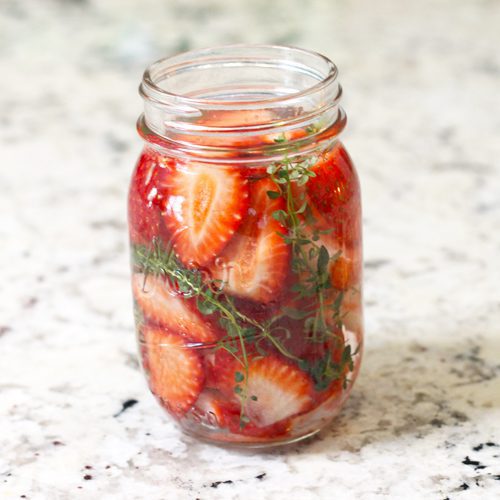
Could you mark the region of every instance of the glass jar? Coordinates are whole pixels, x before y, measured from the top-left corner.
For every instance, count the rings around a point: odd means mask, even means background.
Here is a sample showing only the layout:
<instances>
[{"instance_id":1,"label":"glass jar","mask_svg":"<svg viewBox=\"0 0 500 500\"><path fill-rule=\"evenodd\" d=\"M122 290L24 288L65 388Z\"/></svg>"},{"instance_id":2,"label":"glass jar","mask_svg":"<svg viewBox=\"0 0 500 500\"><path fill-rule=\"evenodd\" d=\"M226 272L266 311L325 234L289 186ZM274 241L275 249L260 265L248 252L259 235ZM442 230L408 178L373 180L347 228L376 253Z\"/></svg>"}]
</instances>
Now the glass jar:
<instances>
[{"instance_id":1,"label":"glass jar","mask_svg":"<svg viewBox=\"0 0 500 500\"><path fill-rule=\"evenodd\" d=\"M132 279L137 331L143 367L154 396L187 433L212 442L255 447L289 443L311 436L330 423L346 399L359 371L363 333L361 284L362 262L360 189L354 166L338 138L347 120L339 103L341 92L334 63L319 54L288 46L224 46L190 52L156 62L145 72L140 89L146 108L138 121L138 131L146 143L132 177L129 195L129 222L131 245Z\"/></svg>"}]
</instances>

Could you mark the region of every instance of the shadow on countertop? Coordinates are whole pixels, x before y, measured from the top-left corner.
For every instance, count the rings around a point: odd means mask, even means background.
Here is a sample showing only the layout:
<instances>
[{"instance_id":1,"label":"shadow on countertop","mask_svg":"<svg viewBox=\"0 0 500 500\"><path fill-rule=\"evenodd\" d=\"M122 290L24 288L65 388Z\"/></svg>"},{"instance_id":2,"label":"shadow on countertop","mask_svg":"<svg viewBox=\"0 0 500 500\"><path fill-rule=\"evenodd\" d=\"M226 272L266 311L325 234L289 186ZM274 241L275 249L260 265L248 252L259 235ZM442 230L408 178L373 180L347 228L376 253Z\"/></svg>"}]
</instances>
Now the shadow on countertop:
<instances>
[{"instance_id":1,"label":"shadow on countertop","mask_svg":"<svg viewBox=\"0 0 500 500\"><path fill-rule=\"evenodd\" d=\"M458 429L466 423L472 423L491 409L500 408L500 330L495 337L486 339L479 335L468 337L448 335L437 338L431 343L426 340L405 342L404 337L366 347L361 373L351 397L340 416L326 429L304 446L304 452L359 451L363 446L380 441L395 439L403 435L412 435L416 438L422 438L439 429Z\"/></svg>"},{"instance_id":2,"label":"shadow on countertop","mask_svg":"<svg viewBox=\"0 0 500 500\"><path fill-rule=\"evenodd\" d=\"M405 341L404 337L366 347L360 376L347 403L333 423L317 435L303 443L295 444L280 448L258 451L267 454L338 454L344 452L357 453L365 446L385 441L395 441L404 436L421 439L432 433L442 433L441 445L454 446L445 438L468 424L472 424L491 409L500 408L500 330L494 339L485 339L479 335L468 337L448 335L437 338L431 343L426 340L418 342L411 340ZM493 437L483 436L486 441Z\"/></svg>"}]
</instances>

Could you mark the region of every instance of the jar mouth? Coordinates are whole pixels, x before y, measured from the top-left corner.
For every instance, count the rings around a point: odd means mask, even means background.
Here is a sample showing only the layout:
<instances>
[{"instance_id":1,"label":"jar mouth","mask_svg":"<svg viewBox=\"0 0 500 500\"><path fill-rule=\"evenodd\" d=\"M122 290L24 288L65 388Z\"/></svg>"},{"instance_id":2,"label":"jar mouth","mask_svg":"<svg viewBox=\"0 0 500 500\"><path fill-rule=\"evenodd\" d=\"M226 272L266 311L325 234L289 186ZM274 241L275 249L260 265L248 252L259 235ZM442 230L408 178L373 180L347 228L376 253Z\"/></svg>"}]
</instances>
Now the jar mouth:
<instances>
[{"instance_id":1,"label":"jar mouth","mask_svg":"<svg viewBox=\"0 0 500 500\"><path fill-rule=\"evenodd\" d=\"M241 107L248 109L254 109L274 103L297 99L322 90L337 78L338 70L336 66L330 59L316 52L292 46L256 44L235 44L190 51L179 55L160 59L153 63L145 70L140 88L141 95L145 98L152 98L162 103L162 96L167 102L173 99L178 103L183 103L187 106L202 107L208 106ZM317 81L303 89L294 89L287 92L283 90L279 95L271 94L251 99L228 100L224 99L214 99L207 96L195 97L182 93L169 90L169 80L179 73L196 71L196 69L205 68L209 65L221 68L226 67L240 68L251 65L259 67L278 67L285 71L303 72ZM255 51L266 52L265 56L254 56ZM285 56L287 53L289 58L277 59L280 55ZM297 61L299 55L301 61Z\"/></svg>"},{"instance_id":2,"label":"jar mouth","mask_svg":"<svg viewBox=\"0 0 500 500\"><path fill-rule=\"evenodd\" d=\"M337 135L344 127L345 115L339 105L342 89L337 79L338 69L327 57L315 52L295 47L274 45L228 45L187 52L155 62L145 71L139 91L145 102L145 110L138 123L139 132L147 141L166 148L175 156L192 156L214 160L240 156L256 158L260 154L282 154L285 149L294 149L294 156L301 148ZM290 137L285 148L280 137Z\"/></svg>"}]
</instances>

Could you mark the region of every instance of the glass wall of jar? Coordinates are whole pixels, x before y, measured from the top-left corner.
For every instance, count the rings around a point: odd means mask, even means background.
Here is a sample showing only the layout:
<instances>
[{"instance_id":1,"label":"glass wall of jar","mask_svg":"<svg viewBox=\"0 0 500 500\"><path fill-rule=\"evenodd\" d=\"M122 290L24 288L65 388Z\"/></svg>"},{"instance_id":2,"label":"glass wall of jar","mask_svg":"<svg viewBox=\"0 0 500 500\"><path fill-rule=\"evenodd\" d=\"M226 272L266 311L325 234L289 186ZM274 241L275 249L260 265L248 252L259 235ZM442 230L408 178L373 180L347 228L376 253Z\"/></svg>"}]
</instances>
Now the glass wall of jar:
<instances>
[{"instance_id":1,"label":"glass wall of jar","mask_svg":"<svg viewBox=\"0 0 500 500\"><path fill-rule=\"evenodd\" d=\"M133 291L137 332L143 366L152 394L185 431L208 441L244 446L265 446L293 442L314 434L330 423L346 399L359 370L362 345L362 288L361 207L358 177L349 156L339 139L347 118L339 104L341 92L334 63L319 54L295 48L275 46L228 46L190 52L156 62L146 71L140 88L146 108L138 123L138 130L146 144L133 173L129 195L129 218Z\"/></svg>"}]
</instances>

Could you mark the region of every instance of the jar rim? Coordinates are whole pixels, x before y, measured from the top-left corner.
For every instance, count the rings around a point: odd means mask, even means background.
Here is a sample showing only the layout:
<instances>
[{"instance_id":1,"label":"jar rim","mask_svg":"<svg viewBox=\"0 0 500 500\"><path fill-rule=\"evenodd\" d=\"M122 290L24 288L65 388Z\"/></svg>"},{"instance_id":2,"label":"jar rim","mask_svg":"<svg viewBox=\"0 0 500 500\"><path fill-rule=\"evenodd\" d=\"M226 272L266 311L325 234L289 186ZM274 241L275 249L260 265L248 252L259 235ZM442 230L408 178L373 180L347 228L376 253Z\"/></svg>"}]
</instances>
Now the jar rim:
<instances>
[{"instance_id":1,"label":"jar rim","mask_svg":"<svg viewBox=\"0 0 500 500\"><path fill-rule=\"evenodd\" d=\"M314 51L285 45L247 44L236 44L198 49L162 59L147 67L139 91L144 100L144 112L138 120L138 132L148 142L169 150L173 156L209 159L213 161L227 161L237 153L247 161L260 162L280 154L298 155L309 149L318 149L327 141L333 140L345 127L345 114L339 104L342 94L342 88L337 79L338 69L330 59Z\"/></svg>"},{"instance_id":2,"label":"jar rim","mask_svg":"<svg viewBox=\"0 0 500 500\"><path fill-rule=\"evenodd\" d=\"M162 58L154 62L146 68L140 87L140 93L144 98L152 99L160 104L165 100L170 101L174 100L176 104L199 108L215 106L246 108L252 109L307 97L311 94L321 91L330 84L335 81L338 75L338 68L330 59L318 52L289 45L267 44L227 44L192 50L175 55ZM162 76L162 81L171 74L194 62L195 58L206 57L214 53L220 53L221 59L212 58L212 62L228 60L224 53L228 53L234 50L265 50L277 52L285 52L310 58L311 62L315 61L324 64L324 70L322 75L316 72L316 77L322 77L317 82L303 89L292 92L286 95L272 96L249 100L239 100L229 101L221 99L212 99L205 97L191 97L180 93L167 90L159 85L158 76Z\"/></svg>"}]
</instances>

